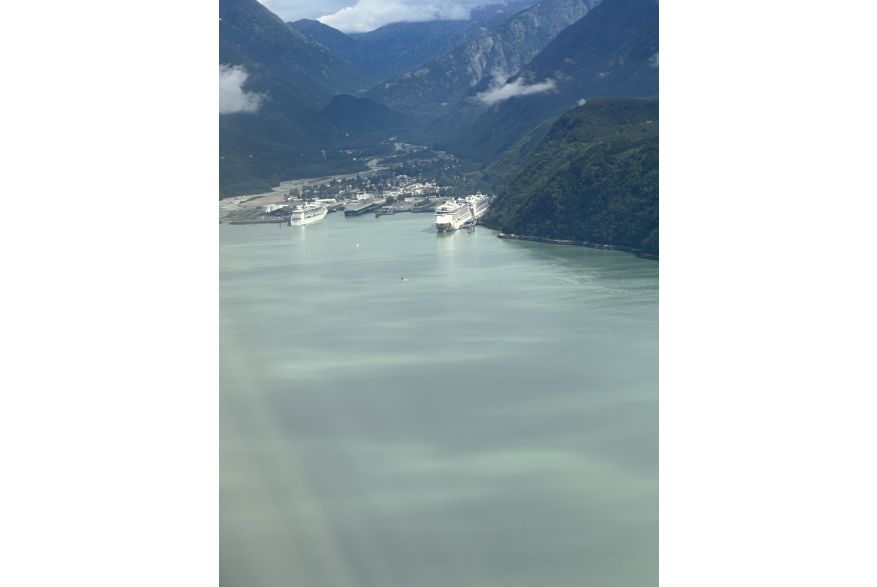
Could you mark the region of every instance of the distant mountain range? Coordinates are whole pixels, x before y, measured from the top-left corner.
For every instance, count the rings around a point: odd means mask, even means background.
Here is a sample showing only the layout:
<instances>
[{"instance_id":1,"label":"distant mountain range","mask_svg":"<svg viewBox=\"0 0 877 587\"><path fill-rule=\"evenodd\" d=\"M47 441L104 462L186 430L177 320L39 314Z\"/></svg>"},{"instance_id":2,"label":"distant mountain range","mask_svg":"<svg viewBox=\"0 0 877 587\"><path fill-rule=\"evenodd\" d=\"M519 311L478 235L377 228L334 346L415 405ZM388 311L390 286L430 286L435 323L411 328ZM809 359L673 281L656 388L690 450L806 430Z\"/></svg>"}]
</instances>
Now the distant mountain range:
<instances>
[{"instance_id":1,"label":"distant mountain range","mask_svg":"<svg viewBox=\"0 0 877 587\"><path fill-rule=\"evenodd\" d=\"M318 21L305 19L286 23L308 37L314 39L378 79L383 80L416 68L451 51L459 45L476 37L499 24L518 11L536 4L536 0L511 0L504 4L494 4L471 10L469 20L441 20L421 22L398 22L389 24L369 32L348 35Z\"/></svg>"},{"instance_id":2,"label":"distant mountain range","mask_svg":"<svg viewBox=\"0 0 877 587\"><path fill-rule=\"evenodd\" d=\"M368 92L366 97L403 112L419 120L431 121L446 113L480 83L486 84L496 77L505 78L514 74L535 56L562 30L585 15L600 0L544 0L538 4L518 12L494 28L459 46L449 53L425 64L419 68L385 81Z\"/></svg>"},{"instance_id":3,"label":"distant mountain range","mask_svg":"<svg viewBox=\"0 0 877 587\"><path fill-rule=\"evenodd\" d=\"M542 92L511 97L488 106L470 97L462 102L443 119L435 121L426 132L440 147L449 149L459 156L485 161L492 161L508 150L540 124L577 105L580 100L589 100L600 97L625 97L658 98L658 0L605 0L585 17L567 28L553 40L529 63L507 81L506 86L525 87L549 83L553 88Z\"/></svg>"}]
</instances>

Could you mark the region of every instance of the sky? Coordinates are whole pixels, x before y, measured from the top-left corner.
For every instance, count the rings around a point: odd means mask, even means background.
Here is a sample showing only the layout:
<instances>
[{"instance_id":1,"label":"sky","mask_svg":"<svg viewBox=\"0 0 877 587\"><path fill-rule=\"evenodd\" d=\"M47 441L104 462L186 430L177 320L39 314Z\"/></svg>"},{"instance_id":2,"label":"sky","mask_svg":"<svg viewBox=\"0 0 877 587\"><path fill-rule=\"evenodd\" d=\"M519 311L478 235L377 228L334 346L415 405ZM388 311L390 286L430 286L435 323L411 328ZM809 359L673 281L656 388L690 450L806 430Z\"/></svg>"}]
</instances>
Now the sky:
<instances>
[{"instance_id":1,"label":"sky","mask_svg":"<svg viewBox=\"0 0 877 587\"><path fill-rule=\"evenodd\" d=\"M310 0L258 0L287 23L304 18L317 20L344 32L367 32L389 23L401 21L417 22L435 20L467 20L471 10L480 6L502 3L502 0L357 0L324 0L318 4Z\"/></svg>"}]
</instances>

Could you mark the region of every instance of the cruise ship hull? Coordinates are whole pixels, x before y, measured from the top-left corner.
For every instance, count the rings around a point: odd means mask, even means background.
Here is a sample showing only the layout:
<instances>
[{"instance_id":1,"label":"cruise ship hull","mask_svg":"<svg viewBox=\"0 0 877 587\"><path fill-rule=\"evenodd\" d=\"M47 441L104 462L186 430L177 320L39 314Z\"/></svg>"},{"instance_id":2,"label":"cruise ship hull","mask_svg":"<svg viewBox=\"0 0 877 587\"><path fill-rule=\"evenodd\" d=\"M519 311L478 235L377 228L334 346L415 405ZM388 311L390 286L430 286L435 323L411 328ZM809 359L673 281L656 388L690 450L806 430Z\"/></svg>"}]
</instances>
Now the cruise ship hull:
<instances>
[{"instance_id":1,"label":"cruise ship hull","mask_svg":"<svg viewBox=\"0 0 877 587\"><path fill-rule=\"evenodd\" d=\"M289 223L290 226L300 226L310 224L322 219L327 215L328 211L324 206L321 211L311 215L307 215L300 212L294 212L290 218Z\"/></svg>"},{"instance_id":2,"label":"cruise ship hull","mask_svg":"<svg viewBox=\"0 0 877 587\"><path fill-rule=\"evenodd\" d=\"M379 203L375 203L356 209L345 209L344 213L346 217L347 216L358 216L370 211L372 211L380 207Z\"/></svg>"},{"instance_id":3,"label":"cruise ship hull","mask_svg":"<svg viewBox=\"0 0 877 587\"><path fill-rule=\"evenodd\" d=\"M456 203L446 203L439 207L436 212L436 227L439 232L447 232L459 229L467 223L475 221L486 213L489 206L489 198L479 193L464 199L456 200Z\"/></svg>"}]
</instances>

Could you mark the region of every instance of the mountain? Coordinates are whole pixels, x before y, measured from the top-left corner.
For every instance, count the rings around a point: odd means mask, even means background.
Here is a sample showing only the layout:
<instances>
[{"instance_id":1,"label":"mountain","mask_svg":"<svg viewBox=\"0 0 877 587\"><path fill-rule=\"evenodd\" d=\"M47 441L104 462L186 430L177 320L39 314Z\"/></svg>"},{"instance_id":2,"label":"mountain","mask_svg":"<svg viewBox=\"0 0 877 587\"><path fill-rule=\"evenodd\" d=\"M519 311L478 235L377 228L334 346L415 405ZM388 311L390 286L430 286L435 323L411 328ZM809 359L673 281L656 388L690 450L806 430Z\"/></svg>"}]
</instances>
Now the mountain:
<instances>
[{"instance_id":1,"label":"mountain","mask_svg":"<svg viewBox=\"0 0 877 587\"><path fill-rule=\"evenodd\" d=\"M530 236L585 241L636 248L653 255L658 255L658 101L613 98L595 100L563 114L508 182L484 219L486 223L500 226L504 232Z\"/></svg>"},{"instance_id":2,"label":"mountain","mask_svg":"<svg viewBox=\"0 0 877 587\"><path fill-rule=\"evenodd\" d=\"M470 13L470 20L413 22L399 22L386 25L370 32L352 35L358 42L377 59L377 68L367 70L381 81L417 68L432 60L452 51L456 47L477 37L500 24L510 16L523 9L535 4L536 0L511 0L506 3L493 4L474 9Z\"/></svg>"},{"instance_id":3,"label":"mountain","mask_svg":"<svg viewBox=\"0 0 877 587\"><path fill-rule=\"evenodd\" d=\"M471 40L460 45L449 53L427 63L418 69L393 77L370 90L365 97L403 112L420 121L430 121L446 113L475 86L481 82L485 83L497 76L503 79L514 74L535 56L566 27L582 18L600 0L544 0L538 4L525 9L506 19L501 24Z\"/></svg>"},{"instance_id":4,"label":"mountain","mask_svg":"<svg viewBox=\"0 0 877 587\"><path fill-rule=\"evenodd\" d=\"M284 180L366 170L361 157L393 153L393 145L387 140L407 123L404 116L381 105L345 94L360 91L371 82L366 74L318 43L305 37L289 27L255 0L220 0L219 66L220 70L219 150L220 197L267 191ZM253 103L242 107L246 97ZM235 107L225 104L230 98Z\"/></svg>"},{"instance_id":5,"label":"mountain","mask_svg":"<svg viewBox=\"0 0 877 587\"><path fill-rule=\"evenodd\" d=\"M297 85L332 94L346 93L351 94L361 93L375 85L378 81L324 46L290 27L256 0L219 0L220 19L219 26L221 39L252 60L261 64L270 72Z\"/></svg>"},{"instance_id":6,"label":"mountain","mask_svg":"<svg viewBox=\"0 0 877 587\"><path fill-rule=\"evenodd\" d=\"M383 80L416 68L451 51L457 46L476 37L499 24L515 12L535 4L535 0L512 0L508 2L489 5L473 9L468 20L439 20L423 22L395 22L366 33L345 34L316 20L301 19L287 24L307 37L314 39L378 79Z\"/></svg>"},{"instance_id":7,"label":"mountain","mask_svg":"<svg viewBox=\"0 0 877 587\"><path fill-rule=\"evenodd\" d=\"M539 124L571 108L582 99L589 100L601 97L625 97L658 98L658 0L605 0L584 18L564 30L534 59L506 82L506 86L525 87L540 83L554 84L554 90L508 98L488 107L471 98L463 101L443 119L433 123L427 130L441 148L447 148L459 156L489 162L507 150Z\"/></svg>"},{"instance_id":8,"label":"mountain","mask_svg":"<svg viewBox=\"0 0 877 587\"><path fill-rule=\"evenodd\" d=\"M357 40L334 28L315 20L301 19L294 22L288 22L287 25L298 31L303 35L320 43L352 64L373 76L380 79L375 73L379 68L377 59L372 50Z\"/></svg>"},{"instance_id":9,"label":"mountain","mask_svg":"<svg viewBox=\"0 0 877 587\"><path fill-rule=\"evenodd\" d=\"M322 118L341 130L351 133L369 133L377 131L397 131L407 128L409 121L398 112L367 99L342 94L334 97L321 111Z\"/></svg>"}]
</instances>

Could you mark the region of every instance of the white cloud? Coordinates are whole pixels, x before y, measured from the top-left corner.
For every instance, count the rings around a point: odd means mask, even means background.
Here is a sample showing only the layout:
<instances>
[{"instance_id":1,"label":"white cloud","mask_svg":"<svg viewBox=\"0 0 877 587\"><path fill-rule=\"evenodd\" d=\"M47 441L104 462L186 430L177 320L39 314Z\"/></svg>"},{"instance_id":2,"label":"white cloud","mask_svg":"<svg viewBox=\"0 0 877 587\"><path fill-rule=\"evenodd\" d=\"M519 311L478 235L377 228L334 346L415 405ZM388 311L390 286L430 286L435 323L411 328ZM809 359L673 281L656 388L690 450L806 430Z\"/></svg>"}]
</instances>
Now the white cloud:
<instances>
[{"instance_id":1,"label":"white cloud","mask_svg":"<svg viewBox=\"0 0 877 587\"><path fill-rule=\"evenodd\" d=\"M522 78L518 78L513 82L495 86L484 92L478 93L474 98L489 106L513 97L542 93L552 91L556 89L556 81L552 79L527 86Z\"/></svg>"},{"instance_id":2,"label":"white cloud","mask_svg":"<svg viewBox=\"0 0 877 587\"><path fill-rule=\"evenodd\" d=\"M416 22L436 20L468 20L472 9L489 5L506 4L506 0L325 0L318 2L310 0L257 0L285 22L295 21L301 19L315 19L346 33L356 33L367 32L388 24L401 21Z\"/></svg>"},{"instance_id":3,"label":"white cloud","mask_svg":"<svg viewBox=\"0 0 877 587\"><path fill-rule=\"evenodd\" d=\"M271 11L277 15L285 22L296 21L300 19L315 19L320 16L340 10L345 7L355 4L355 0L320 0L320 2L315 2L312 0L257 0Z\"/></svg>"},{"instance_id":4,"label":"white cloud","mask_svg":"<svg viewBox=\"0 0 877 587\"><path fill-rule=\"evenodd\" d=\"M586 100L583 98L582 98L578 100L577 103L578 106L582 106L586 104Z\"/></svg>"},{"instance_id":5,"label":"white cloud","mask_svg":"<svg viewBox=\"0 0 877 587\"><path fill-rule=\"evenodd\" d=\"M243 91L241 86L246 80L248 75L242 66L234 66L219 64L219 114L228 114L238 112L256 112L264 99L262 94Z\"/></svg>"},{"instance_id":6,"label":"white cloud","mask_svg":"<svg viewBox=\"0 0 877 587\"><path fill-rule=\"evenodd\" d=\"M469 20L471 9L485 5L502 3L502 0L453 0L446 2L431 0L359 0L355 5L346 7L331 14L321 16L316 20L347 33L356 32L367 32L388 24L401 21L418 22L437 20Z\"/></svg>"},{"instance_id":7,"label":"white cloud","mask_svg":"<svg viewBox=\"0 0 877 587\"><path fill-rule=\"evenodd\" d=\"M658 68L659 66L659 54L657 51L656 53L652 55L649 59L649 64L651 67Z\"/></svg>"}]
</instances>

